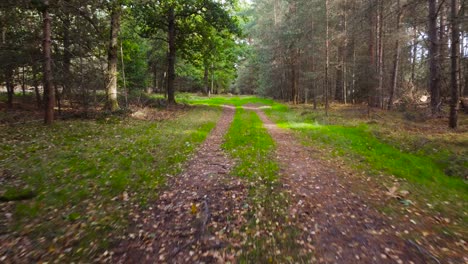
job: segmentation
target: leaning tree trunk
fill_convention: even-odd
[[[429,78],[429,84],[431,96],[431,110],[433,115],[439,114],[440,102],[440,70],[438,66],[439,62],[439,44],[437,30],[437,0],[428,0],[429,7],[428,26],[429,48],[429,69],[430,73]]]
[[[175,72],[176,50],[176,33],[175,16],[175,12],[174,7],[170,7],[168,15],[168,40],[169,44],[168,61],[168,69],[167,88],[168,104],[176,104],[175,97],[175,89],[174,85],[175,81]]]
[[[117,73],[118,55],[118,36],[120,28],[120,17],[121,13],[120,6],[113,5],[111,9],[111,21],[110,38],[108,52],[108,74],[107,78],[108,80],[106,92],[107,94],[107,99],[106,108],[111,111],[116,111],[120,108],[118,103],[117,96],[117,79],[118,71]]]
[[[458,88],[458,63],[460,47],[459,45],[460,41],[459,34],[459,28],[457,15],[458,7],[458,0],[451,0],[451,17],[452,23],[451,46],[451,92],[450,113],[449,124],[450,128],[457,128],[458,118],[458,103],[459,99]]]
[[[51,45],[51,18],[49,12],[49,0],[44,0],[44,6],[42,11],[43,17],[43,79],[44,95],[45,109],[44,122],[49,125],[53,123],[54,117],[55,96],[55,92],[54,88],[52,84],[52,72]]]

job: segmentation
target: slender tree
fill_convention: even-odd
[[[452,30],[451,39],[451,94],[450,109],[449,128],[457,128],[458,124],[458,111],[459,97],[458,76],[458,72],[460,47],[460,43],[458,15],[458,0],[451,0],[451,26]]]
[[[110,27],[110,34],[108,52],[108,60],[107,85],[106,89],[107,97],[107,104],[106,108],[112,111],[116,111],[120,109],[117,98],[118,92],[117,80],[118,74],[117,68],[118,60],[118,37],[120,29],[121,5],[115,1],[110,4],[110,14],[111,18]]]
[[[49,12],[49,0],[43,0],[42,10],[43,24],[43,81],[44,91],[45,113],[44,122],[49,125],[53,123],[54,117],[55,95],[55,90],[52,83],[52,68],[51,45],[51,18]]]
[[[392,74],[390,90],[390,94],[388,104],[388,109],[391,110],[393,106],[394,100],[394,96],[397,88],[399,67],[400,55],[401,50],[400,49],[400,26],[402,13],[400,4],[400,0],[397,0],[396,7],[397,14],[396,17],[396,29],[395,48],[395,52],[394,56]]]
[[[440,102],[441,104],[440,95],[440,82],[439,53],[439,43],[437,31],[437,0],[428,0],[429,11],[428,18],[428,27],[429,49],[429,84],[431,96],[431,110],[433,115],[439,114]]]

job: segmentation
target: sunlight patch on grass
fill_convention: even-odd
[[[301,129],[317,129],[323,126],[317,123],[318,122],[313,123],[301,122],[288,122],[286,123],[279,123],[278,126],[282,128]]]

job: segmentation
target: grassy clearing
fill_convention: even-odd
[[[241,233],[246,234],[247,239],[239,260],[240,263],[282,263],[293,262],[302,258],[299,253],[299,248],[295,241],[298,232],[292,227],[287,225],[287,214],[288,202],[287,197],[280,189],[278,182],[278,166],[273,157],[275,146],[274,140],[270,137],[256,113],[239,108],[237,112],[233,123],[226,137],[226,141],[223,146],[233,158],[237,159],[237,164],[232,174],[245,178],[250,182],[249,199],[248,203],[250,208],[247,218],[248,224]],[[235,99],[237,103],[251,102],[247,99]],[[221,100],[224,105],[230,101]],[[220,101],[215,100],[215,104]]]
[[[147,202],[157,197],[159,187],[165,182],[166,176],[178,173],[183,162],[196,146],[204,140],[220,115],[219,108],[210,108],[196,107],[175,119],[158,122],[152,122],[110,117],[95,121],[61,121],[50,127],[34,124],[15,126],[5,126],[0,128],[0,170],[11,179],[0,187],[0,191],[5,196],[13,196],[25,191],[32,190],[36,195],[33,199],[15,202],[13,220],[8,227],[14,236],[19,235],[30,237],[35,245],[32,257],[46,254],[51,259],[90,259],[105,248],[118,235],[126,228],[129,209],[135,206],[144,206]]]
[[[183,103],[198,105],[208,105],[212,106],[225,105],[233,105],[237,107],[247,104],[256,104],[271,105],[275,103],[273,100],[269,99],[261,98],[254,96],[213,96],[209,98],[205,97],[198,96],[190,94],[178,94],[177,97],[178,102]]]

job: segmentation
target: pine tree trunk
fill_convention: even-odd
[[[384,23],[383,14],[383,5],[382,0],[381,0],[377,3],[379,3],[378,24],[378,68],[379,72],[378,89],[378,106],[382,109],[384,104],[383,102],[384,98],[383,89],[384,67],[384,53],[383,55],[384,50],[383,45],[384,45],[383,38]]]
[[[44,93],[45,111],[44,122],[49,125],[53,123],[54,117],[55,96],[55,92],[54,88],[52,84],[52,70],[51,47],[51,18],[49,12],[49,0],[44,0],[44,6],[42,11],[43,19],[43,81]]]
[[[418,40],[417,30],[416,26],[412,29],[414,29],[413,44],[412,48],[411,69],[411,84],[414,85],[415,81],[415,74],[416,60]]]
[[[393,64],[392,79],[388,104],[388,109],[391,110],[393,106],[394,96],[396,92],[398,81],[399,60],[400,60],[400,39],[399,32],[400,34],[401,13],[402,15],[400,8],[400,0],[397,0],[397,9],[396,28],[397,36],[395,42],[395,52]]]
[[[326,59],[325,70],[325,84],[324,82],[325,88],[325,112],[328,117],[329,99],[329,49],[329,5],[328,0],[325,0],[326,20],[326,33],[325,54]]]
[[[168,15],[168,40],[169,44],[168,61],[168,71],[167,88],[168,104],[176,104],[175,97],[175,85],[174,87],[175,79],[175,72],[176,50],[176,33],[175,16],[175,12],[174,7],[170,7]]]
[[[205,62],[204,65],[204,89],[207,96],[210,97],[209,79],[209,69],[208,62]]]
[[[12,110],[13,106],[14,86],[13,79],[13,75],[14,73],[10,66],[6,71],[5,69],[5,75],[7,94],[7,108]]]
[[[120,108],[118,103],[117,94],[117,77],[118,73],[117,69],[118,59],[118,36],[120,28],[120,20],[121,12],[120,8],[117,4],[113,4],[111,11],[111,24],[109,45],[108,52],[108,70],[107,99],[107,103],[106,108],[111,111],[116,111]]]
[[[39,89],[39,84],[37,78],[37,70],[35,65],[33,62],[32,68],[33,80],[33,84],[36,98],[36,102],[38,109],[41,109],[42,107],[42,101]]]
[[[440,102],[440,80],[439,57],[439,44],[437,32],[437,0],[428,0],[429,7],[428,26],[429,48],[429,84],[431,96],[431,110],[433,115],[439,114]]]
[[[458,19],[457,15],[458,11],[458,0],[451,0],[451,17],[452,23],[451,46],[451,92],[450,113],[449,124],[450,128],[457,128],[458,122],[458,103],[459,99],[458,88],[458,64],[460,44]]]

